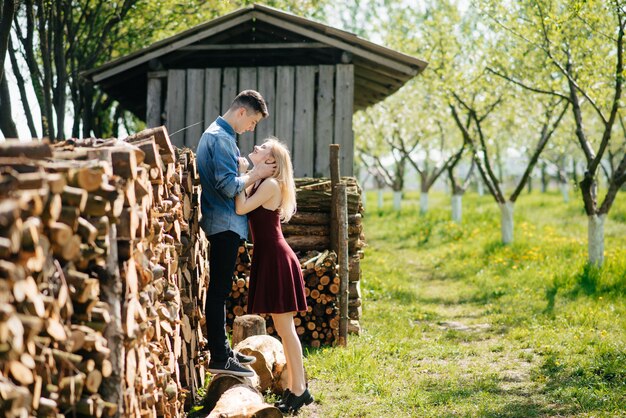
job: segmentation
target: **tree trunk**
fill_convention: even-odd
[[[501,212],[501,225],[502,243],[506,245],[511,244],[513,241],[514,223],[513,219],[514,209],[514,202],[508,201],[503,204],[499,204]]]
[[[377,192],[377,203],[378,209],[382,209],[383,205],[383,191],[380,187]]]
[[[547,192],[548,186],[548,180],[549,182],[547,171],[547,165],[545,161],[544,161],[541,166],[541,192],[542,194]]]
[[[452,207],[452,220],[457,223],[461,223],[462,219],[462,202],[463,194],[453,194],[452,197],[451,201]]]
[[[479,177],[477,177],[477,191],[480,197],[484,195],[484,184],[481,178]]]
[[[8,84],[5,76],[0,80],[0,130],[6,138],[17,138],[18,134],[17,129],[12,117],[12,110]]]
[[[566,203],[569,203],[569,185],[566,181],[560,183],[560,189],[563,197],[563,201]]]
[[[420,213],[425,214],[428,210],[428,192],[426,192],[422,191],[420,194]]]
[[[30,138],[36,138],[38,135],[35,126],[26,90],[26,83],[19,70],[19,67],[16,55],[11,42],[9,44],[9,53],[12,69],[13,67],[13,73],[16,78],[17,82],[23,109],[24,111],[30,133]]]
[[[393,194],[393,204],[394,210],[399,211],[401,208],[402,195],[402,191],[394,191]]]
[[[603,263],[604,255],[604,223],[606,218],[606,214],[595,215],[595,214],[588,217],[588,260],[590,264],[594,264],[600,267]]]
[[[0,10],[0,83],[4,78],[4,63],[10,39],[10,32],[14,14],[15,12],[16,0],[5,0],[2,7]]]

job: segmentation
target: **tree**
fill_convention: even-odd
[[[614,147],[615,137],[614,132],[619,116],[624,79],[624,35],[626,23],[626,6],[621,0],[605,1],[578,1],[554,2],[546,0],[529,0],[515,3],[503,15],[500,3],[493,1],[485,1],[481,7],[494,23],[494,29],[506,31],[508,42],[511,48],[519,47],[522,43],[544,57],[543,62],[529,60],[525,65],[520,62],[518,66],[495,65],[492,71],[510,82],[530,91],[564,100],[569,103],[576,128],[574,134],[585,159],[585,172],[579,186],[583,203],[588,219],[588,260],[591,264],[602,265],[604,256],[604,223],[617,194],[626,181],[626,155],[621,146]],[[608,154],[614,168],[608,180],[608,186],[603,200],[599,200],[598,174]],[[547,86],[536,78],[536,72],[543,73],[537,63],[559,75]],[[511,19],[517,15],[524,19]]]
[[[31,83],[43,118],[35,123],[24,89],[20,94],[28,120],[34,120],[29,126],[32,134],[39,128],[43,135],[55,139],[65,138],[66,115],[71,115],[71,135],[87,137],[93,135],[101,137],[119,134],[115,130],[122,122],[130,129],[143,126],[136,117],[132,117],[113,100],[81,76],[82,72],[102,64],[112,59],[147,46],[153,42],[253,2],[249,1],[227,2],[219,0],[193,0],[181,3],[175,0],[122,0],[115,2],[104,0],[23,0],[13,19],[14,36],[18,41],[12,50],[16,59],[11,61],[14,73],[21,75],[24,83]],[[296,13],[311,15],[318,14],[327,0],[274,0],[265,3],[271,6],[283,8]],[[6,116],[7,108],[0,108],[0,116]],[[27,71],[20,67],[21,60],[26,63]]]
[[[544,117],[540,131],[539,138],[527,163],[523,174],[519,180],[515,189],[507,199],[501,185],[502,181],[495,175],[488,145],[488,140],[484,126],[485,121],[501,102],[501,97],[487,106],[485,110],[481,113],[474,101],[470,102],[463,100],[459,95],[453,94],[466,113],[473,129],[470,131],[462,121],[455,105],[450,106],[453,117],[458,127],[461,131],[466,141],[471,147],[476,165],[483,181],[499,206],[501,211],[501,222],[502,242],[507,245],[513,242],[514,225],[513,218],[515,203],[529,179],[532,172],[543,150],[561,121],[567,109],[567,105],[563,106],[560,102],[554,101],[548,104],[543,111]],[[526,120],[532,120],[532,115],[527,115]]]
[[[0,82],[2,82],[4,71],[4,64],[10,36],[11,24],[15,11],[17,0],[4,0],[2,8],[0,8]]]
[[[358,121],[355,125],[355,136],[360,139],[357,145],[357,154],[369,172],[378,182],[382,182],[392,189],[394,196],[394,209],[400,210],[402,195],[406,180],[408,156],[394,145],[403,140],[398,123],[393,122],[393,117],[388,113],[388,109],[382,106],[378,106],[359,113],[356,117]],[[407,149],[414,150],[419,142],[414,142],[412,146],[406,145]]]

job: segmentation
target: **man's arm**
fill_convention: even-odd
[[[225,196],[229,198],[233,198],[244,189],[261,179],[272,175],[275,169],[275,164],[260,164],[245,174],[238,176],[237,157],[237,150],[230,142],[217,138],[215,142],[214,152],[212,153],[216,189]]]

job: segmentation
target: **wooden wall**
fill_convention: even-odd
[[[291,152],[296,177],[329,176],[329,143],[341,144],[341,175],[352,175],[354,147],[352,123],[354,92],[354,70],[351,64],[335,65],[191,69],[183,70],[169,70],[163,79],[164,86],[149,78],[148,87],[148,109],[156,109],[154,102],[163,90],[165,94],[164,107],[166,118],[165,123],[175,145],[189,147],[195,150],[202,133],[217,117],[225,112],[238,92],[247,89],[257,89],[266,99],[270,116],[258,124],[255,132],[239,135],[238,142],[242,155],[246,155],[265,138],[272,135],[277,137],[287,144]],[[162,123],[159,116],[154,116],[155,111],[150,111],[147,122],[150,127]]]

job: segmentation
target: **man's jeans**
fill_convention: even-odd
[[[208,287],[205,311],[207,330],[208,347],[211,354],[211,361],[225,361],[231,354],[231,349],[228,342],[225,329],[226,321],[225,300],[230,294],[238,249],[241,239],[237,233],[230,231],[225,231],[207,237],[210,243],[210,282]]]

